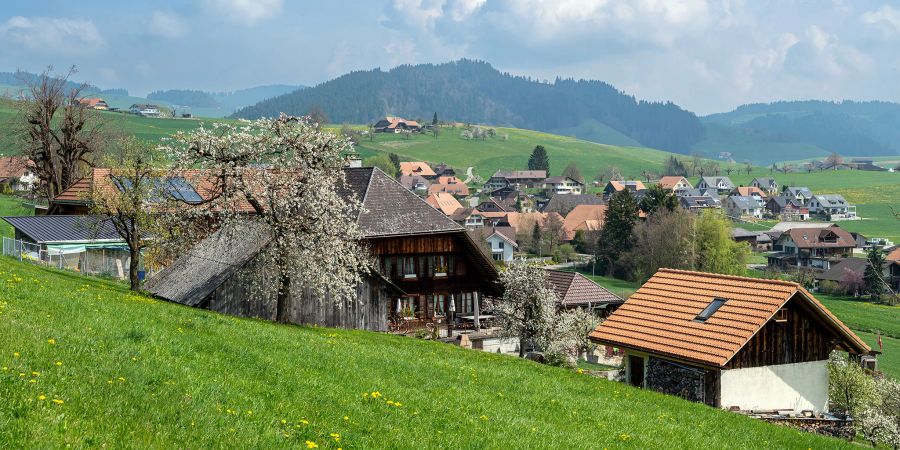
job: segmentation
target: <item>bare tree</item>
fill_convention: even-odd
[[[329,119],[324,110],[319,104],[314,104],[309,107],[308,114],[309,120],[316,128],[321,129],[321,127],[329,123]]]
[[[843,163],[843,159],[842,159],[841,155],[836,152],[832,152],[826,159],[827,166],[833,169],[833,170],[837,170],[837,166]]]
[[[71,87],[69,77],[77,72],[73,66],[64,76],[52,75],[52,67],[48,67],[39,77],[32,78],[19,74],[27,85],[30,96],[19,103],[21,120],[16,128],[24,154],[32,163],[34,171],[39,180],[38,185],[42,195],[51,200],[78,180],[86,168],[93,167],[108,138],[103,122],[94,111],[83,106],[79,101],[80,92],[86,85]]]
[[[151,203],[163,203],[170,192],[155,174],[147,158],[150,153],[150,147],[132,138],[119,143],[117,154],[108,156],[106,166],[110,168],[109,181],[113,186],[96,186],[87,194],[91,213],[108,220],[126,243],[129,249],[129,275],[130,289],[136,291],[140,288],[139,271],[141,252],[148,246],[150,236],[157,222]]]
[[[224,230],[237,229],[249,222],[262,229],[262,237],[268,237],[268,247],[260,254],[254,289],[261,291],[270,286],[277,286],[276,321],[289,322],[294,289],[304,289],[311,294],[301,296],[308,301],[347,301],[356,298],[356,287],[371,267],[368,254],[361,241],[362,236],[355,219],[361,207],[359,199],[340,195],[346,184],[344,167],[352,147],[348,140],[320,130],[306,118],[302,119],[283,115],[276,119],[262,119],[239,125],[216,123],[212,129],[203,127],[187,132],[178,132],[168,148],[176,173],[199,174],[193,184],[207,186],[208,198],[198,204],[178,209],[171,217],[178,223],[212,223]],[[184,249],[196,241],[195,231],[172,236],[171,243]],[[255,214],[248,218],[248,210]]]

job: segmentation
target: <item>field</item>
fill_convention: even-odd
[[[18,197],[5,195],[0,195],[0,217],[7,216],[33,215],[33,210],[22,205],[22,199]],[[5,221],[0,220],[0,236],[5,237],[14,237],[14,228]]]
[[[0,447],[275,448],[299,447],[342,448],[679,448],[691,443],[712,448],[838,448],[848,443],[779,427],[713,408],[512,357],[461,349],[447,344],[367,332],[278,325],[169,304],[126,292],[122,285],[50,270],[1,258],[0,269]]]
[[[486,180],[497,170],[516,170],[527,169],[527,162],[533,148],[537,145],[542,145],[547,149],[550,159],[551,175],[559,175],[569,162],[575,162],[586,180],[592,180],[599,171],[609,165],[617,166],[627,178],[640,178],[642,170],[659,170],[671,153],[640,147],[625,147],[599,144],[563,136],[521,129],[497,128],[498,137],[481,140],[465,140],[460,137],[461,129],[443,128],[437,139],[430,135],[414,135],[407,139],[399,135],[376,133],[373,142],[365,138],[360,144],[360,148],[388,152],[393,152],[403,157],[437,163],[444,162],[463,171],[470,166]],[[508,140],[500,137],[508,134]]]

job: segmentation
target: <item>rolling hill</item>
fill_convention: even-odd
[[[306,114],[312,106],[320,106],[334,123],[371,123],[386,115],[397,115],[413,119],[431,119],[434,113],[448,121],[488,124],[553,132],[580,127],[592,134],[609,135],[610,131],[642,146],[684,152],[701,138],[702,127],[697,117],[673,104],[638,101],[603,81],[558,79],[551,83],[502,73],[487,63],[468,59],[442,64],[403,65],[387,71],[375,70],[353,72],[315,86],[270,99],[237,111],[234,117],[251,118],[275,116],[282,111],[296,115]]]
[[[369,332],[283,325],[228,316],[155,300],[129,292],[120,284],[34,266],[0,257],[0,399],[0,444],[3,448],[116,447],[151,448],[500,448],[679,448],[691,443],[711,448],[853,448],[850,443],[781,427],[706,406],[518,358],[463,349],[449,344]]]

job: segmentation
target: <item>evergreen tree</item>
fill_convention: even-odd
[[[541,241],[542,235],[541,230],[536,220],[532,228],[531,241],[532,253],[540,255],[541,249]]]
[[[529,159],[528,164],[528,170],[545,170],[549,176],[550,171],[549,168],[549,157],[545,149],[542,145],[537,145],[534,149]]]
[[[864,276],[865,285],[868,292],[871,297],[876,299],[881,297],[885,290],[884,283],[882,277],[885,260],[885,256],[881,248],[874,246],[869,250],[867,258],[868,263],[865,269]]]
[[[438,123],[438,117],[437,112],[434,112],[432,123],[432,125],[437,125]]]
[[[661,208],[671,211],[675,210],[678,206],[678,199],[673,193],[664,188],[661,185],[657,184],[650,187],[645,194],[640,203],[640,209],[648,214],[652,214]]]
[[[579,182],[583,184],[584,182],[584,178],[581,173],[577,166],[574,162],[570,162],[565,168],[562,175],[570,178]]]
[[[399,173],[400,169],[400,161],[399,156],[395,153],[389,153],[389,158],[392,165],[393,165],[395,169],[395,173]]]
[[[598,253],[596,263],[600,273],[610,275],[617,274],[622,275],[623,269],[618,263],[620,256],[629,251],[632,246],[632,232],[634,225],[638,218],[638,206],[631,193],[626,189],[616,192],[611,196],[605,222],[603,226],[598,244]]]

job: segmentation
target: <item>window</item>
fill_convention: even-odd
[[[403,265],[403,278],[417,278],[416,272],[415,257],[402,257]]]
[[[708,306],[703,309],[700,313],[693,321],[704,322],[710,318],[726,301],[725,299],[715,298]]]
[[[434,296],[434,317],[442,317],[446,315],[445,310],[445,302],[446,296],[443,294],[438,294]]]
[[[788,310],[784,308],[781,308],[776,312],[775,317],[775,321],[781,323],[787,322],[788,318]]]
[[[447,276],[448,272],[448,260],[446,255],[434,255],[434,276],[439,277],[443,276]]]
[[[497,252],[495,253],[493,253],[492,258],[493,256],[493,260],[500,262],[504,261],[503,260],[503,253]]]
[[[502,250],[503,248],[504,250],[504,245],[505,245],[503,241],[499,241],[498,244],[498,248]]]
[[[401,306],[402,304],[401,312],[404,317],[416,317],[416,297],[403,297],[401,300]]]

